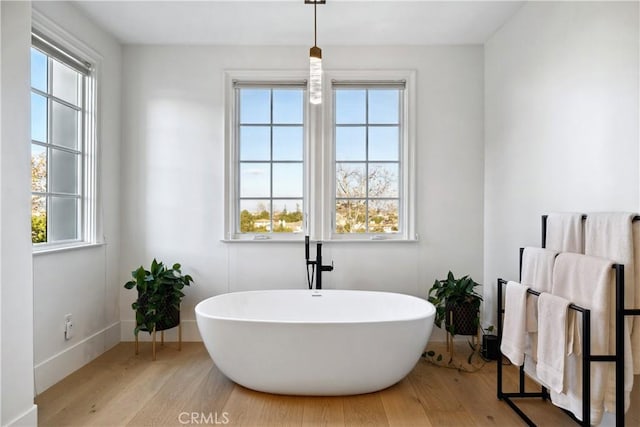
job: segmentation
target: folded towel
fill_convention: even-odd
[[[609,354],[609,342],[611,315],[610,305],[614,289],[614,277],[611,260],[572,253],[562,253],[557,256],[554,268],[552,294],[565,299],[591,310],[591,354]],[[564,371],[564,392],[551,391],[552,402],[558,406],[571,411],[578,419],[582,419],[582,356],[574,353],[566,357]],[[590,409],[591,423],[599,425],[604,411],[604,397],[608,379],[608,365],[603,363],[592,363],[591,368],[591,400]],[[582,316],[578,315],[576,320],[580,329],[582,324]]]
[[[560,393],[564,391],[564,372],[565,356],[570,353],[567,348],[567,309],[570,302],[563,298],[544,292],[538,298],[539,323],[538,344],[538,356],[536,373],[541,382],[546,383],[551,390]]]
[[[635,304],[633,308],[640,309],[640,221],[634,221],[632,227],[633,235],[635,278]],[[634,316],[631,331],[631,344],[633,363],[633,371],[634,375],[640,375],[640,316]]]
[[[546,248],[563,252],[584,253],[584,238],[582,222],[582,218],[583,214],[579,213],[552,213],[547,215],[546,244]]]
[[[512,281],[509,281],[506,286],[505,301],[505,309],[502,340],[500,348],[502,352],[514,365],[521,366],[524,361],[524,356],[526,316],[526,300],[528,287]]]
[[[616,263],[624,265],[625,291],[625,308],[631,308],[635,302],[635,271],[634,240],[632,228],[632,221],[635,213],[618,212],[614,213],[589,213],[585,223],[585,254],[610,259]],[[633,382],[633,358],[631,352],[631,339],[629,331],[633,323],[633,317],[627,317],[624,325],[625,331],[624,337],[625,341],[625,389],[631,390]],[[615,366],[610,363],[608,386],[605,396],[605,406],[607,411],[615,413]],[[611,307],[611,344],[610,351],[615,349],[615,319],[614,315],[615,305],[613,299]]]

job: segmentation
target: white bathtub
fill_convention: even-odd
[[[435,313],[435,307],[425,300],[402,294],[381,292],[334,290],[270,290],[222,294],[202,301],[195,308],[198,327],[206,347],[215,364],[228,378],[245,387],[269,393],[300,395],[347,395],[373,392],[391,386],[405,377],[416,364],[431,334]]]

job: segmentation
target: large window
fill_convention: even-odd
[[[414,73],[410,71],[326,72],[324,104],[309,107],[306,89],[306,71],[288,77],[279,72],[238,72],[226,73],[227,120],[226,124],[227,148],[225,153],[226,183],[225,239],[230,241],[243,240],[301,240],[305,234],[316,240],[416,240],[414,221],[415,199],[415,178],[413,131],[414,100],[412,96]]]
[[[236,120],[235,127],[236,145],[237,183],[236,236],[243,235],[266,238],[274,233],[302,233],[304,225],[304,206],[305,96],[304,83],[235,83]]]
[[[350,233],[398,234],[402,227],[400,211],[401,192],[400,188],[402,135],[401,131],[403,89],[389,84],[379,85],[363,84],[342,84],[335,82],[333,86],[334,91],[335,210],[334,232],[339,234]]]
[[[90,66],[43,36],[36,33],[32,37],[31,60],[31,126],[32,204],[32,241],[34,245],[61,244],[71,244],[86,241],[88,172],[91,168],[87,158],[87,139],[90,123],[87,112],[89,101],[88,78],[90,74]]]

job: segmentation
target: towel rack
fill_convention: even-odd
[[[548,215],[542,215],[541,219],[542,221],[541,231],[542,235],[541,241],[542,243],[541,247],[544,248],[546,247],[546,241],[547,223]],[[640,216],[637,215],[633,217],[632,221],[634,222],[640,220]],[[587,216],[588,215],[584,214],[582,216],[582,221],[586,220]]]
[[[626,316],[640,316],[640,309],[624,309],[624,265],[615,263],[612,267],[615,271],[615,355],[591,355],[591,315],[590,310],[571,303],[568,308],[580,312],[583,317],[582,330],[582,421],[578,420],[571,412],[563,410],[580,425],[590,426],[590,410],[591,378],[590,371],[591,363],[604,362],[615,362],[616,398],[616,427],[624,427],[625,410],[624,381],[624,324]],[[526,392],[524,366],[520,367],[518,392],[507,393],[503,391],[503,367],[499,357],[497,368],[497,398],[507,403],[520,417],[529,426],[535,427],[536,425],[517,405],[512,399],[517,398],[541,398],[547,401],[550,397],[546,388],[542,385],[540,392]],[[508,282],[498,277],[497,282],[497,319],[498,349],[502,339],[502,317],[504,313],[503,300],[503,287]],[[544,249],[546,242],[547,215],[542,215],[542,246]],[[523,248],[520,248],[520,274],[522,269]],[[529,288],[528,293],[536,295],[540,293]],[[640,216],[634,216],[633,221],[640,220]],[[583,220],[587,218],[584,214]]]

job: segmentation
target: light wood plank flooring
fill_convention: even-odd
[[[122,343],[36,397],[40,426],[167,426],[200,425],[283,426],[476,426],[520,426],[524,424],[506,404],[496,399],[496,362],[488,363],[478,371],[471,373],[435,366],[424,360],[401,382],[383,391],[359,396],[337,397],[311,397],[281,396],[256,392],[234,384],[214,366],[202,343],[184,343],[182,352],[178,352],[173,344],[168,344],[158,352],[157,361],[151,362],[151,348],[145,343],[141,344],[140,356],[134,356],[133,343]],[[539,426],[572,426],[577,425],[552,404],[538,400],[529,400],[521,405]],[[636,385],[632,399],[632,411],[627,415],[627,426],[640,426],[640,387]],[[505,366],[505,385],[513,388],[504,391],[515,391],[516,369]]]

